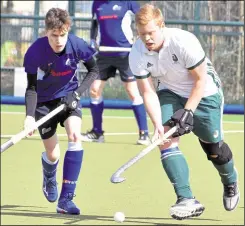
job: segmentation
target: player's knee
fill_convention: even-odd
[[[137,97],[139,99],[140,97],[142,100],[142,97],[141,97],[138,89],[137,84],[136,82],[127,82],[129,83],[125,83],[125,89],[130,99],[130,100],[134,102]]]
[[[90,96],[93,98],[99,98],[100,96],[99,90],[94,87],[91,87],[90,90]]]
[[[69,142],[81,142],[81,134],[79,133],[74,133],[76,132],[69,134],[68,137]]]
[[[223,140],[217,143],[206,143],[202,141],[199,138],[199,141],[203,149],[207,155],[208,160],[212,161],[214,164],[221,165],[225,164],[231,160],[232,158],[232,153],[229,147]]]

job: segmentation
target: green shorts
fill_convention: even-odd
[[[216,143],[223,140],[223,131],[222,124],[223,110],[224,100],[221,88],[218,93],[207,97],[202,98],[197,108],[194,113],[194,126],[193,133],[199,138],[204,141],[212,143]],[[176,94],[169,90],[165,89],[166,90],[161,90],[157,92],[160,102],[162,115],[162,119],[163,125],[167,125],[168,120],[170,119],[174,112],[180,109],[183,109],[188,99],[180,96]]]

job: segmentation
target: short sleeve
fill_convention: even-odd
[[[96,51],[96,50],[89,46],[83,39],[79,39],[78,42],[78,52],[79,60],[81,60],[85,62],[87,62],[89,60],[95,55]]]
[[[137,79],[141,79],[149,77],[150,74],[149,71],[146,70],[142,59],[141,54],[136,48],[134,44],[129,55],[129,65],[132,72]]]
[[[25,69],[25,72],[31,74],[36,74],[38,70],[38,60],[36,59],[36,55],[38,51],[35,50],[35,45],[31,45],[27,51],[24,57],[24,60],[23,65]]]
[[[191,70],[200,65],[205,59],[205,53],[199,41],[194,34],[190,33],[185,37],[185,41],[182,46],[181,53],[185,63],[185,67],[189,70]]]

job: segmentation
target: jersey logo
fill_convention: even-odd
[[[178,60],[178,59],[176,55],[174,54],[172,54],[172,58],[175,64],[177,62]]]
[[[122,7],[117,5],[114,5],[112,9],[115,11],[118,11],[116,10],[120,11]]]
[[[41,130],[42,134],[48,133],[47,132],[51,131],[51,127],[47,128],[42,128],[42,132]]]
[[[77,69],[77,63],[75,59],[73,59],[67,58],[66,63],[65,61],[65,65],[69,66],[73,69]]]
[[[147,64],[147,68],[154,66],[153,65],[153,63],[152,65],[149,61]]]

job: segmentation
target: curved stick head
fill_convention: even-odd
[[[114,174],[111,178],[111,182],[114,183],[120,183],[126,180],[125,179],[125,178],[117,176],[114,176]]]

